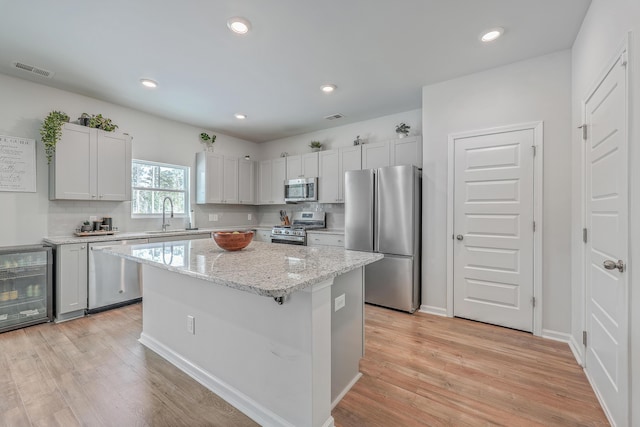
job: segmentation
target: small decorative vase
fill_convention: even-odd
[[[312,147],[312,152],[318,152],[322,150],[322,147]]]
[[[401,138],[401,139],[406,137],[408,135],[404,133],[398,133],[398,137]]]

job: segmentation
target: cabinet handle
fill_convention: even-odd
[[[79,248],[84,249],[86,248],[86,246],[82,246]]]
[[[91,195],[92,198],[96,198],[96,195]]]

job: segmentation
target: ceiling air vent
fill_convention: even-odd
[[[36,75],[40,77],[51,78],[53,77],[55,73],[50,71],[26,64],[16,61],[12,63],[14,67],[20,70],[28,72]]]
[[[338,113],[331,115],[325,117],[325,119],[329,120],[333,120],[343,118],[344,116],[342,114]]]

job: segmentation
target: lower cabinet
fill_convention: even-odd
[[[307,232],[307,246],[321,246],[340,247],[344,247],[344,235],[331,234],[323,233],[319,233]]]
[[[72,318],[84,316],[87,307],[88,293],[88,244],[84,243],[78,244],[70,244],[60,245],[56,247],[56,268],[55,279],[56,313],[55,317],[57,321],[67,320]]]
[[[271,241],[271,230],[267,229],[268,230],[262,229],[258,229],[260,230],[254,230],[254,238],[252,238],[256,241],[270,243]]]

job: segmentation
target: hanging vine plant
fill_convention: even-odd
[[[69,122],[70,118],[66,113],[59,111],[52,111],[44,120],[40,131],[42,143],[44,144],[46,157],[49,164],[50,164],[55,151],[56,144],[62,135],[62,127],[64,123]]]

